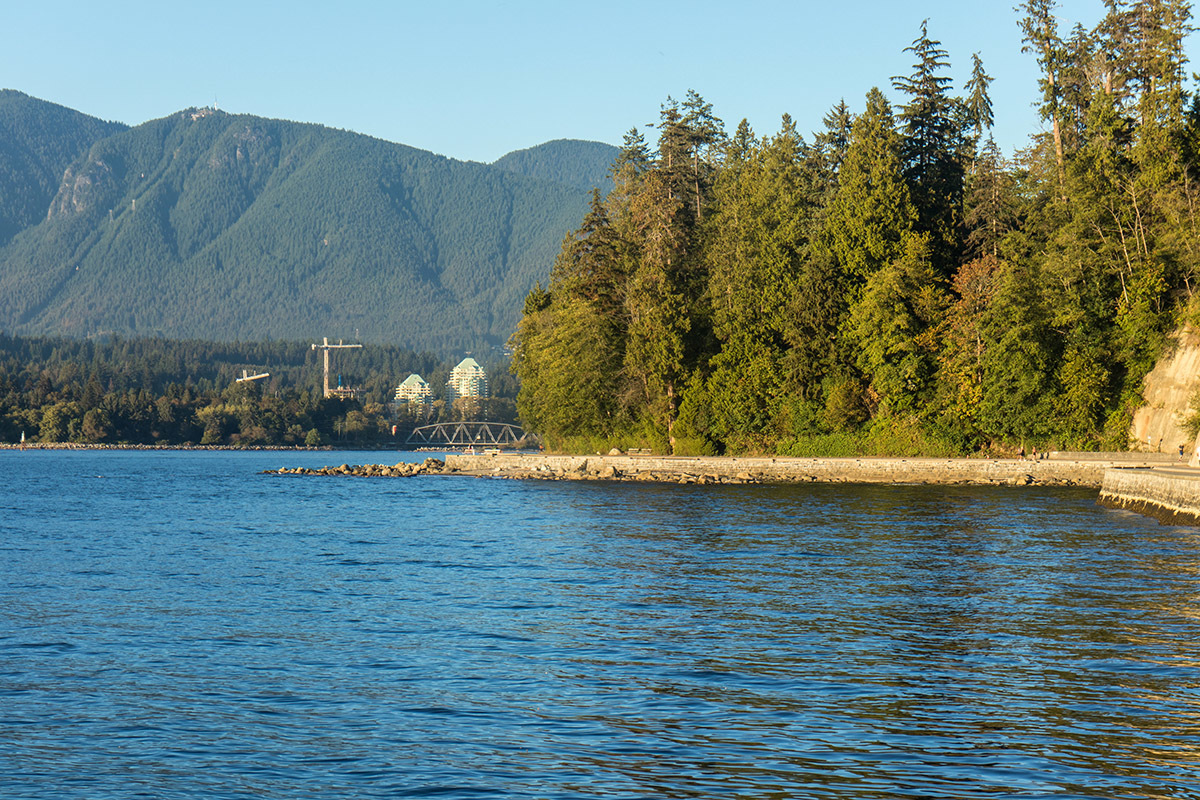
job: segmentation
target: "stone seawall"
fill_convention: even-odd
[[[1013,459],[689,457],[610,455],[580,456],[489,453],[447,455],[445,462],[431,458],[420,464],[402,462],[393,466],[344,464],[334,467],[266,470],[266,474],[379,477],[386,478],[426,475],[453,475],[515,479],[593,481],[628,481],[691,484],[794,483],[806,482],[955,485],[1070,486],[1099,489],[1101,505],[1138,512],[1172,525],[1200,525],[1200,470],[1184,465],[1165,466],[1161,458],[1140,459],[1128,453],[1090,454],[1083,458]]]
[[[1102,483],[1099,502],[1106,507],[1124,509],[1153,517],[1166,524],[1195,526],[1200,523],[1200,470],[1186,467],[1162,467],[1151,469],[1125,468],[1107,469]]]
[[[446,471],[472,475],[536,479],[623,480],[696,483],[797,482],[1010,485],[1061,485],[1100,488],[1105,470],[1115,462],[1100,459],[1068,460],[890,458],[678,457],[614,455],[577,456],[498,454],[477,455],[455,454],[446,456]]]

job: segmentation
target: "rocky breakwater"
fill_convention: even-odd
[[[260,474],[283,475],[380,477],[388,478],[446,474],[448,470],[444,462],[434,458],[428,458],[420,464],[403,462],[391,466],[379,464],[357,465],[344,464],[337,466],[328,466],[315,469],[302,467],[292,468],[283,467],[272,470],[266,470]]]

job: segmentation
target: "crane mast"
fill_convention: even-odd
[[[340,387],[331,390],[329,381],[330,371],[330,351],[336,349],[344,349],[361,348],[362,344],[343,344],[340,339],[338,344],[330,344],[327,336],[323,338],[323,343],[319,345],[315,343],[311,344],[312,350],[323,350],[323,397],[328,398],[334,396],[344,398],[348,396],[353,397],[355,391],[350,389],[344,389]]]

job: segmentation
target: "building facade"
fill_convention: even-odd
[[[468,357],[462,360],[451,372],[447,385],[447,399],[451,402],[460,398],[485,398],[489,395],[485,370],[472,358]]]
[[[393,400],[395,405],[414,403],[429,405],[432,400],[432,391],[429,384],[418,375],[414,373],[408,376],[402,383],[397,386]]]

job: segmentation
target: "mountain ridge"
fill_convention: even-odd
[[[85,153],[66,164],[40,219],[19,229],[0,246],[0,327],[14,333],[86,336],[101,333],[228,339],[303,338],[334,334],[439,351],[499,347],[516,324],[525,292],[548,273],[563,236],[583,217],[589,192],[530,170],[465,162],[364,135],[317,125],[193,107],[128,128],[71,117],[78,130],[62,135],[67,142],[93,137]],[[570,143],[557,143],[550,151],[572,152]]]

